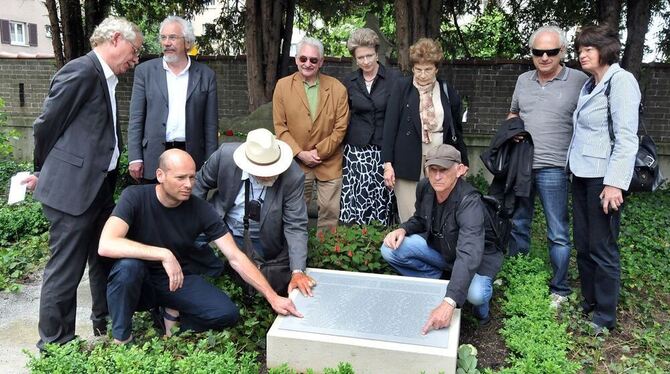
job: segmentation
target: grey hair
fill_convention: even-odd
[[[297,44],[296,51],[299,54],[302,49],[305,45],[309,45],[317,48],[318,49],[320,58],[324,58],[324,48],[322,42],[317,39],[309,37],[305,37]]]
[[[529,39],[528,45],[532,50],[535,39],[538,35],[544,32],[552,32],[558,35],[559,39],[559,47],[563,49],[567,46],[567,42],[566,35],[565,31],[557,26],[553,25],[546,25],[548,26],[543,26],[539,28],[533,32]]]
[[[350,36],[347,42],[347,48],[353,57],[355,50],[359,47],[363,47],[374,48],[377,52],[380,45],[380,41],[379,37],[377,33],[371,29],[367,28],[361,28],[354,31]]]
[[[177,16],[167,16],[161,23],[159,29],[160,33],[165,26],[172,23],[179,23],[182,28],[184,38],[186,43],[190,46],[194,44],[196,40],[193,27],[190,21],[188,21],[181,17]]]
[[[105,43],[106,42],[111,40],[116,32],[119,32],[125,40],[131,42],[135,41],[137,37],[143,37],[142,33],[138,26],[122,17],[115,17],[111,16],[104,19],[94,30],[89,40],[91,47],[94,48]]]

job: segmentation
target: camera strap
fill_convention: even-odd
[[[251,241],[250,237],[249,228],[249,211],[248,207],[249,203],[250,183],[250,179],[246,179],[244,183],[245,193],[244,212],[243,221],[243,225],[244,229],[243,234],[244,246],[243,251],[250,259],[254,260],[254,252]]]

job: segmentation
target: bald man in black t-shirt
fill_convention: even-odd
[[[226,294],[190,271],[187,253],[191,251],[196,238],[201,232],[221,250],[234,270],[263,295],[277,313],[284,315],[290,314],[301,317],[291,300],[278,296],[259,271],[236,245],[232,237],[216,212],[206,201],[190,196],[195,177],[195,162],[186,152],[176,149],[165,151],[161,156],[156,174],[159,184],[127,187],[101,233],[99,255],[119,259],[113,267],[109,277],[107,296],[112,322],[112,334],[116,343],[126,343],[132,340],[131,330],[133,313],[137,310],[160,306],[173,313],[179,312],[183,329],[198,331],[210,329],[221,329],[235,324],[239,316],[238,310]]]

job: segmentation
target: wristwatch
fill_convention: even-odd
[[[303,271],[299,269],[296,269],[292,271],[292,274],[300,273],[304,273]]]

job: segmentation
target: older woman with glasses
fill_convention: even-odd
[[[462,137],[461,112],[461,100],[457,92],[445,81],[437,79],[438,67],[443,58],[443,51],[439,44],[432,39],[422,38],[410,47],[410,61],[412,65],[413,76],[400,79],[394,88],[387,106],[384,128],[382,154],[384,165],[384,179],[386,186],[394,190],[398,205],[398,210],[401,223],[407,220],[414,214],[415,192],[417,183],[424,175],[425,154],[431,149],[441,144],[451,144],[460,152],[463,164],[468,165],[467,150]]]
[[[381,155],[382,139],[387,103],[394,84],[400,75],[398,71],[387,68],[378,62],[379,37],[372,29],[362,28],[353,32],[346,45],[359,68],[343,79],[349,96],[350,118],[344,143],[344,154],[342,192],[340,220],[345,223],[368,224],[375,221],[385,225],[389,223],[392,191],[384,186],[383,166]]]
[[[572,179],[574,228],[573,232],[583,299],[582,306],[585,315],[592,313],[591,324],[596,335],[605,328],[611,329],[615,326],[617,305],[620,286],[620,268],[619,251],[617,243],[624,198],[623,192],[628,189],[632,176],[638,145],[637,132],[639,107],[641,96],[638,84],[634,76],[620,67],[618,63],[621,46],[617,32],[605,26],[584,27],[574,42],[582,69],[592,75],[582,88],[573,119],[574,127],[572,139],[568,152],[568,166],[573,175]],[[612,123],[613,135],[608,130],[609,117]]]

